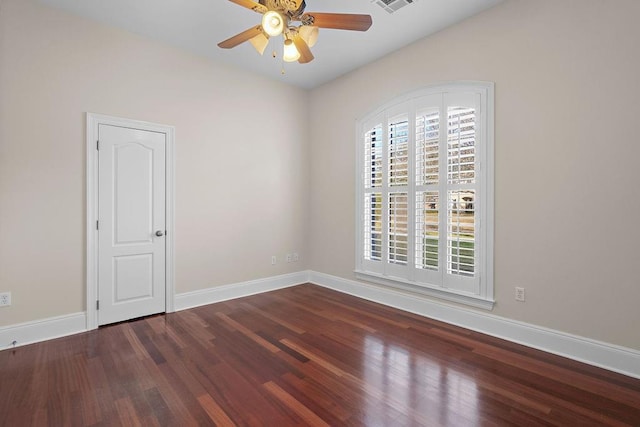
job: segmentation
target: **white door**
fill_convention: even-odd
[[[98,155],[98,299],[98,324],[102,325],[157,313],[165,311],[165,216],[166,134],[111,125],[99,124],[98,129],[99,150]]]

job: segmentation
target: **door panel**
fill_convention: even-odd
[[[113,257],[113,264],[114,269],[113,276],[114,291],[113,300],[116,304],[133,300],[153,297],[153,253],[148,254],[132,255]]]
[[[100,124],[98,129],[100,145],[99,155],[99,239],[98,292],[100,304],[98,312],[98,324],[102,325],[165,311],[165,170],[166,134],[122,127]],[[163,235],[157,236],[158,230]]]
[[[114,245],[140,243],[150,243],[152,239],[153,221],[153,196],[152,192],[153,170],[153,149],[136,142],[113,146],[114,168],[114,189],[115,238]]]

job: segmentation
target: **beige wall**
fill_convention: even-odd
[[[354,278],[354,136],[356,119],[398,95],[426,85],[458,79],[494,81],[496,85],[495,307],[493,314],[640,350],[640,277],[637,272],[640,255],[640,198],[637,190],[640,155],[640,145],[635,128],[640,114],[640,58],[638,54],[640,3],[636,0],[509,0],[499,6],[319,88],[311,92],[311,182],[310,229],[311,269],[350,279]],[[526,287],[527,303],[514,301],[514,286]]]
[[[110,28],[23,0],[5,0],[0,7],[0,291],[12,291],[13,306],[0,309],[0,326],[85,311],[85,111],[172,125],[176,128],[176,291],[180,293],[305,269],[308,172],[308,147],[304,124],[307,117],[308,94],[302,90],[219,65],[120,30]],[[288,264],[282,262],[285,253],[296,250],[303,256],[301,262]],[[273,253],[281,259],[277,266],[269,264]],[[270,99],[288,100],[271,105]]]

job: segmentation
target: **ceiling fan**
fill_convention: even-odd
[[[244,42],[249,41],[259,53],[263,54],[270,37],[275,37],[282,34],[284,38],[283,61],[290,62],[307,63],[315,59],[310,49],[316,42],[319,28],[365,31],[371,27],[372,19],[370,15],[333,13],[305,12],[306,5],[305,0],[261,0],[257,2],[252,0],[228,0],[234,3],[263,15],[261,24],[240,33],[218,44],[220,48],[230,49],[239,45]]]

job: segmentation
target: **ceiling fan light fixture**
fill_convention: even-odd
[[[249,41],[261,55],[265,51],[270,37],[276,37],[282,35],[284,40],[282,60],[289,62],[297,61],[301,64],[306,64],[314,60],[314,56],[310,48],[314,46],[318,38],[319,28],[356,31],[367,31],[373,23],[371,16],[363,14],[339,13],[305,12],[306,0],[229,0],[231,2],[262,15],[261,24],[248,29],[217,44],[219,48],[230,49]],[[409,3],[416,0],[370,0],[381,2],[404,1]],[[274,49],[272,57],[277,58],[277,53]]]
[[[286,39],[284,43],[284,49],[283,60],[286,62],[295,62],[300,58],[300,54],[295,45],[291,39]]]
[[[249,40],[249,41],[259,54],[262,55],[264,52],[268,44],[269,40],[269,39],[266,35],[261,33],[254,37]]]
[[[268,36],[273,37],[280,35],[283,31],[285,26],[285,19],[281,13],[272,10],[264,13],[262,20],[262,27],[264,31]]]
[[[319,31],[318,27],[305,25],[303,25],[298,29],[300,37],[306,42],[309,47],[313,47],[316,43],[318,38]]]

